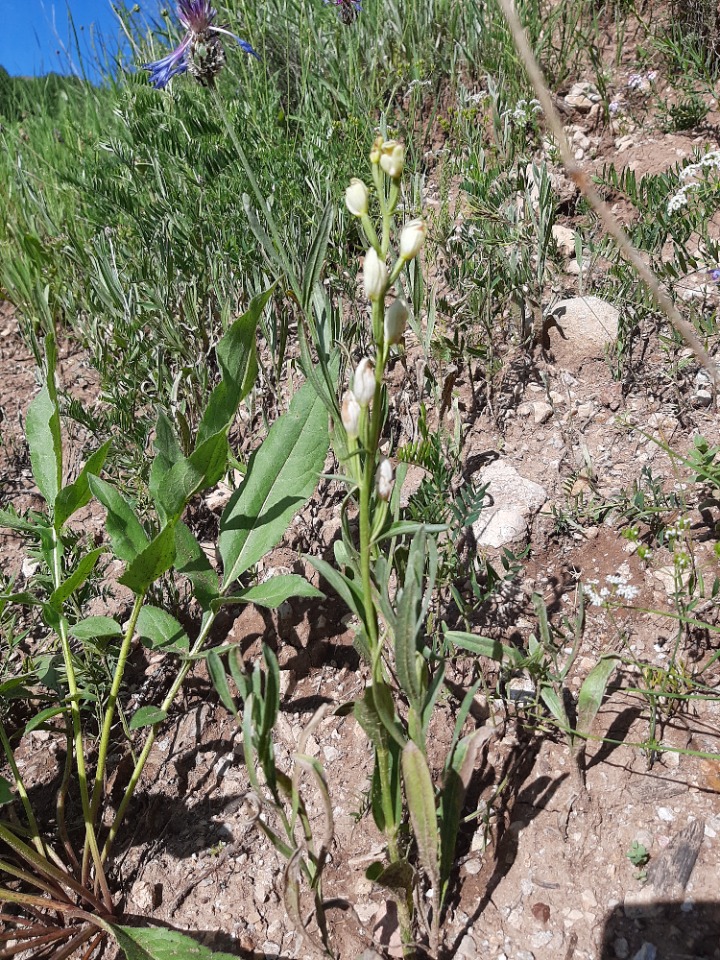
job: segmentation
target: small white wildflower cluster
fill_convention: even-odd
[[[657,77],[657,71],[652,70],[645,74],[633,73],[628,77],[627,84],[627,88],[633,92],[638,91],[644,93],[649,92]]]
[[[707,153],[696,163],[689,164],[680,171],[679,178],[682,184],[678,191],[668,201],[667,210],[668,214],[672,214],[687,206],[690,194],[708,182],[714,171],[720,171],[720,150],[712,150]]]
[[[687,533],[690,527],[690,520],[687,518],[678,518],[673,525],[667,527],[664,531],[664,538],[669,547],[673,549],[676,544],[684,541]]]
[[[514,108],[505,109],[502,114],[503,118],[511,117],[516,124],[523,126],[532,120],[534,116],[542,112],[542,108],[538,100],[534,99],[527,101],[521,98],[516,104]]]
[[[603,606],[614,600],[633,601],[639,594],[638,588],[630,584],[630,576],[618,573],[604,577],[606,585],[600,586],[598,580],[588,580],[583,585],[583,592],[593,606]]]

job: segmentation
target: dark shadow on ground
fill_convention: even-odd
[[[599,960],[614,960],[618,957],[637,957],[643,960],[720,960],[720,903],[716,902],[652,902],[630,909],[627,914],[622,906],[617,906],[607,918],[604,926],[602,948]]]

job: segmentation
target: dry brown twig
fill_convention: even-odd
[[[576,163],[566,136],[563,125],[537,61],[530,47],[523,27],[517,15],[513,0],[498,0],[512,34],[515,45],[543,109],[547,123],[557,143],[567,173],[596,213],[604,229],[615,241],[620,252],[632,265],[658,306],[693,352],[699,364],[707,371],[717,392],[720,387],[720,370],[703,346],[694,328],[681,314],[656,277],[643,260],[639,252],[632,244],[620,223],[600,196],[587,175]]]

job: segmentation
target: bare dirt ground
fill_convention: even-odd
[[[464,460],[469,473],[478,454],[488,451],[546,490],[547,502],[530,518],[528,552],[517,587],[494,622],[498,637],[525,640],[534,628],[530,595],[542,593],[554,623],[574,613],[578,582],[595,581],[599,591],[615,576],[638,590],[631,603],[612,612],[589,604],[581,651],[567,681],[575,693],[600,654],[615,649],[642,666],[625,665],[616,670],[594,730],[599,738],[587,743],[587,795],[579,790],[567,741],[534,714],[500,694],[492,670],[467,725],[489,725],[493,730],[472,782],[461,840],[445,931],[448,956],[500,960],[720,959],[720,761],[684,753],[647,750],[652,704],[635,690],[648,688],[652,666],[666,664],[677,638],[671,551],[657,543],[643,560],[617,518],[570,511],[575,523],[562,522],[572,503],[599,504],[636,482],[646,466],[667,490],[686,496],[691,528],[685,533],[706,586],[693,615],[710,625],[719,621],[711,586],[720,572],[715,551],[717,504],[703,505],[685,467],[646,433],[685,455],[698,431],[712,444],[720,442],[716,408],[698,400],[695,365],[671,382],[657,329],[652,329],[642,356],[629,360],[625,380],[615,381],[603,352],[553,341],[547,353],[539,345],[502,415],[488,409],[471,415],[470,384],[459,377],[454,388],[466,408]],[[307,955],[282,905],[282,862],[247,818],[247,778],[236,724],[217,700],[203,668],[198,667],[159,737],[140,786],[114,879],[129,911],[188,931],[215,948],[244,957],[297,959]],[[332,716],[315,731],[306,749],[325,764],[336,830],[326,890],[355,908],[332,911],[333,930],[341,960],[353,960],[369,947],[389,956],[401,956],[392,902],[364,876],[368,864],[382,853],[382,841],[366,808],[372,758],[366,737],[352,718]],[[258,658],[262,640],[277,649],[283,678],[282,714],[277,728],[279,760],[287,763],[310,717],[322,702],[336,706],[361,694],[366,679],[341,602],[330,594],[325,601],[287,606],[271,616],[249,607],[216,640],[238,643],[247,662]],[[4,442],[0,452],[0,498],[20,509],[37,506],[18,422],[35,390],[34,364],[6,305],[0,314],[0,370]],[[665,169],[710,139],[632,130],[630,146],[578,115],[572,122],[590,141],[588,169],[606,159],[631,163],[638,174]],[[698,701],[674,714],[660,703],[657,737],[678,750],[720,755],[720,710],[717,703]],[[62,750],[47,731],[37,731],[18,751],[19,768],[36,794],[49,791]],[[689,626],[680,636],[687,669],[718,651],[717,633]],[[431,761],[440,767],[459,703],[452,682],[441,704]],[[64,344],[60,375],[64,386],[94,382],[79,352]],[[163,666],[138,648],[134,664],[136,688],[163,687]],[[292,532],[266,565],[303,570],[299,542],[310,537]],[[6,536],[1,541],[4,572],[23,578],[21,543]],[[326,547],[338,530],[332,513],[316,502],[314,531]],[[460,689],[478,674],[471,657],[459,657],[450,678]],[[647,876],[625,855],[635,841],[648,849]],[[569,273],[562,279],[567,297],[580,294],[582,279]],[[708,686],[720,683],[718,663],[703,676]]]

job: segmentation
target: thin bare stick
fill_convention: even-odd
[[[619,221],[602,199],[587,175],[576,163],[565,134],[562,122],[553,102],[552,97],[528,41],[512,0],[498,0],[512,34],[515,45],[543,109],[548,126],[557,142],[566,171],[596,213],[605,231],[614,239],[621,254],[633,267],[658,306],[693,352],[698,362],[708,373],[716,389],[720,388],[720,370],[703,346],[694,328],[681,314],[656,277],[643,260],[637,249],[633,246]]]

